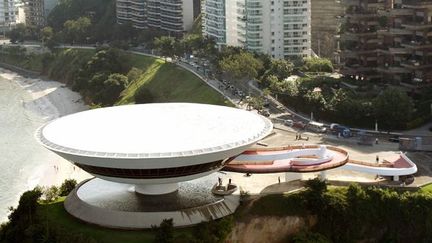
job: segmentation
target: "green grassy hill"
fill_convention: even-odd
[[[134,103],[134,94],[141,88],[147,89],[154,97],[154,102],[189,102],[225,105],[226,103],[223,97],[192,73],[172,63],[167,63],[163,60],[150,57],[132,54],[133,66],[145,70],[139,79],[132,83],[123,91],[121,100],[117,104],[125,104]]]

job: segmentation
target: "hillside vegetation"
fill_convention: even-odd
[[[221,105],[230,105],[225,101],[224,97],[192,73],[176,65],[157,58],[135,54],[112,48],[95,50],[91,49],[58,49],[51,53],[39,54],[27,53],[25,49],[18,47],[0,48],[2,53],[0,61],[34,71],[37,71],[51,79],[64,82],[83,95],[88,103],[103,106],[119,104],[165,102],[191,102]]]

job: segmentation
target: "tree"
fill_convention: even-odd
[[[173,220],[172,218],[170,219],[164,219],[161,223],[159,227],[152,227],[156,232],[155,238],[155,242],[162,243],[170,243],[174,242],[173,225]]]
[[[86,17],[79,17],[78,19],[74,20],[67,20],[64,24],[64,28],[65,40],[72,43],[76,42],[80,43],[84,43],[86,42],[88,37],[89,37],[89,31],[91,26],[91,22],[90,18]]]
[[[325,181],[321,181],[320,179],[316,178],[311,180],[306,181],[305,185],[307,190],[306,190],[304,194],[306,202],[308,206],[312,213],[319,213],[323,206],[325,202],[324,198],[324,194],[327,190],[327,185]]]
[[[52,28],[48,26],[46,27],[44,27],[41,31],[41,39],[45,46],[51,50],[57,45],[56,37],[54,32]]]
[[[160,52],[162,56],[169,57],[173,56],[174,55],[175,47],[175,39],[174,37],[162,36],[163,37],[155,38],[154,44],[156,48]]]
[[[375,116],[379,123],[383,126],[390,129],[403,128],[406,124],[411,118],[413,110],[413,105],[412,101],[405,92],[395,88],[388,88],[374,100],[373,104],[375,112]]]
[[[59,188],[53,185],[54,186],[44,188],[43,191],[43,197],[44,197],[46,202],[51,202],[57,199],[59,195]]]
[[[132,67],[127,74],[127,76],[129,83],[133,83],[135,81],[139,79],[144,72],[144,71],[138,68],[134,67]]]
[[[204,41],[202,36],[197,34],[186,34],[180,41],[180,43],[183,48],[184,52],[187,54],[191,54],[195,51],[197,51],[203,48],[204,47],[203,43]]]
[[[24,42],[26,34],[26,26],[23,24],[17,24],[13,29],[6,33],[6,35],[10,40],[12,43],[23,42]]]
[[[151,48],[155,46],[154,45],[155,39],[165,35],[165,32],[161,30],[155,30],[151,29],[153,30],[140,30],[137,37],[137,42],[142,43],[144,43],[147,48]]]
[[[241,53],[232,55],[224,58],[219,62],[219,67],[220,65],[222,71],[226,73],[233,78],[238,79],[245,80],[249,80],[257,77],[258,73],[263,67],[262,62],[254,57],[251,53],[242,51]]]
[[[128,84],[128,78],[124,75],[117,73],[113,73],[108,76],[103,82],[102,87],[96,95],[94,101],[98,103],[100,102],[101,103],[105,105],[113,105],[118,98],[119,98],[120,94],[125,88]]]
[[[309,90],[304,96],[305,99],[311,107],[311,111],[312,111],[316,114],[324,110],[325,110],[326,105],[326,101],[321,91]]]
[[[290,62],[290,61],[281,59],[279,60],[272,60],[270,65],[270,69],[266,72],[266,75],[275,75],[279,80],[283,80],[290,76],[292,73],[294,65]]]
[[[312,243],[310,242],[319,243],[328,243],[332,242],[323,235],[319,233],[312,232],[307,230],[303,230],[298,233],[294,235],[291,242],[296,243]]]
[[[32,190],[24,192],[21,196],[17,208],[10,208],[11,212],[9,216],[8,215],[9,222],[2,224],[0,238],[0,242],[31,242],[32,238],[39,233],[36,227],[30,227],[35,225],[38,220],[36,212],[38,201],[42,194],[40,188],[36,188]]]
[[[252,96],[254,97],[250,97],[246,100],[247,106],[248,109],[252,108],[258,110],[256,111],[261,111],[264,107],[264,98],[261,96]]]
[[[74,190],[77,185],[77,181],[74,179],[66,179],[61,185],[59,189],[59,196],[67,196],[70,192]]]
[[[129,61],[122,50],[117,49],[113,48],[104,49],[97,52],[86,65],[83,69],[91,75],[98,73],[125,73],[129,70],[130,66]],[[84,78],[91,78],[91,76],[88,76]]]
[[[127,23],[119,24],[115,25],[113,31],[112,35],[114,40],[123,40],[130,41],[135,38],[136,38],[138,33],[131,22],[125,22]]]
[[[333,66],[330,60],[325,58],[311,57],[307,57],[309,58],[305,58],[304,61],[303,70],[307,72],[333,72]]]

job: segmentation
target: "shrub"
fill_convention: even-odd
[[[226,238],[231,231],[234,225],[234,220],[232,216],[228,216],[221,219],[201,223],[194,228],[194,232],[195,242],[218,243],[226,242],[225,241]]]
[[[332,64],[330,60],[325,58],[320,58],[310,57],[304,59],[304,63],[303,70],[307,72],[333,72],[333,68]]]
[[[304,230],[302,231],[301,231],[292,237],[292,240],[289,242],[298,243],[312,243],[310,242],[319,243],[330,243],[331,241],[323,235],[319,233],[312,232],[310,231]]]
[[[173,231],[174,227],[173,226],[173,220],[172,218],[170,219],[164,219],[161,223],[159,227],[152,226],[152,227],[155,231],[155,242],[160,243],[169,243],[174,242],[174,238]]]
[[[59,196],[66,196],[76,187],[77,183],[78,182],[74,179],[66,179],[62,184],[59,189]]]
[[[423,117],[419,117],[415,119],[408,122],[407,121],[406,128],[409,129],[413,129],[422,125],[425,121]]]
[[[132,67],[129,71],[126,76],[127,76],[129,83],[132,83],[140,78],[140,76],[144,73],[143,70],[140,69],[135,67]]]
[[[48,187],[44,188],[43,193],[43,197],[44,197],[46,202],[51,202],[57,199],[59,195],[59,188],[55,186],[50,186],[52,187]]]

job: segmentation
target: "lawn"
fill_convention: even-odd
[[[186,102],[203,103],[221,105],[230,105],[224,98],[222,95],[210,87],[204,82],[192,73],[174,64],[165,62],[164,60],[146,56],[131,54],[131,62],[132,66],[145,70],[139,79],[129,85],[126,90],[123,91],[121,100],[116,104],[123,104],[134,103],[134,95],[137,90],[143,88],[147,89],[152,95],[154,98],[153,102]]]
[[[90,237],[94,239],[98,242],[109,243],[117,243],[121,242],[136,243],[154,242],[154,237],[153,232],[150,230],[133,231],[109,229],[85,223],[69,215],[64,208],[63,203],[66,198],[63,197],[56,201],[48,204],[41,204],[38,209],[42,219],[46,218],[51,227],[58,227],[62,228],[68,232],[72,232]],[[174,235],[186,234],[191,234],[191,228],[183,228],[181,229],[176,229]]]
[[[425,192],[427,192],[432,193],[432,184],[429,184],[427,185],[423,187],[422,187],[420,191]]]

